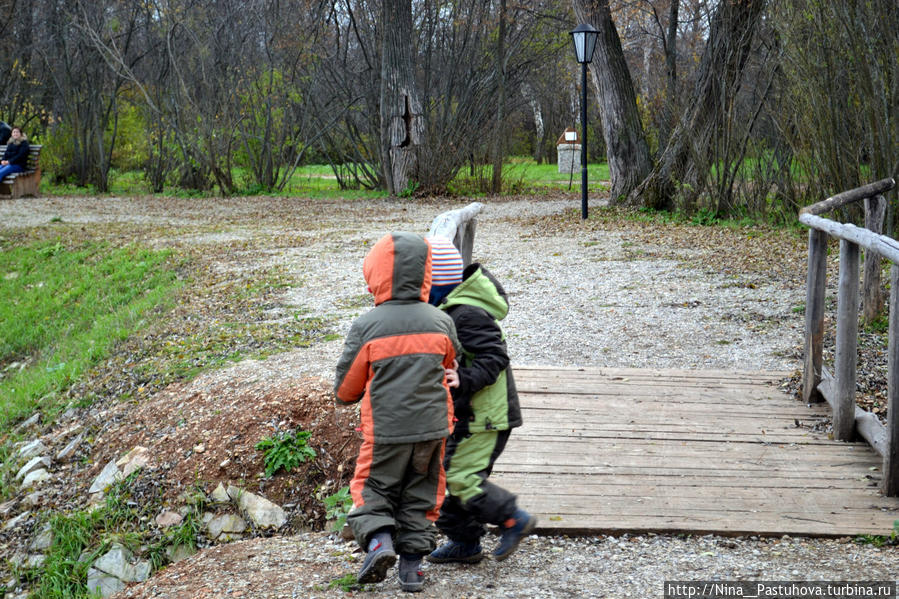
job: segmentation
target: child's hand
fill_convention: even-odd
[[[455,367],[451,369],[445,369],[445,375],[448,387],[455,388],[459,386],[459,380],[458,373]],[[457,366],[457,362],[454,362],[454,366],[458,367]]]

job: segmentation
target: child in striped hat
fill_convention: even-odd
[[[429,297],[429,303],[436,306],[458,285],[462,282],[462,277],[464,266],[462,257],[451,241],[444,237],[430,237],[429,241],[431,246],[432,270],[432,285]]]

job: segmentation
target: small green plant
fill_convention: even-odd
[[[358,583],[356,576],[352,573],[348,573],[342,577],[333,580],[329,583],[328,588],[329,589],[339,588],[345,592],[350,592],[356,590],[360,590],[362,587]]]
[[[868,322],[864,322],[864,329],[866,332],[883,334],[889,332],[889,317],[886,315],[881,315]]]
[[[316,456],[315,450],[307,445],[311,432],[298,430],[277,433],[260,441],[255,445],[256,449],[264,452],[265,472],[267,478],[282,468],[287,472]]]
[[[323,502],[326,508],[326,520],[335,520],[332,531],[340,531],[346,523],[347,517],[353,506],[353,500],[348,486],[344,486],[335,493],[324,498]]]

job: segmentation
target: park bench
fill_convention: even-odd
[[[24,196],[34,196],[38,195],[40,186],[41,174],[39,159],[42,145],[37,145],[29,144],[29,150],[28,165],[26,170],[22,172],[9,175],[0,182],[0,196],[8,196],[15,199]],[[6,145],[0,145],[0,156],[6,150]]]

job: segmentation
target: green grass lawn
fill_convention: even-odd
[[[510,157],[504,165],[504,189],[514,193],[547,190],[579,191],[581,178],[580,169],[572,175],[558,172],[557,164],[538,164],[529,157]],[[352,189],[340,189],[332,168],[328,165],[303,165],[295,171],[282,192],[267,192],[263,194],[272,196],[285,195],[318,198],[360,198],[387,197],[386,192],[378,190]],[[113,169],[110,173],[108,195],[137,195],[150,193],[148,186],[140,171],[120,171]],[[480,195],[480,181],[489,181],[492,176],[492,165],[482,165],[477,168],[476,176],[472,177],[468,168],[463,168],[450,186],[453,192],[463,195]],[[83,196],[98,195],[93,186],[79,187],[74,185],[52,183],[52,176],[45,176],[42,185],[42,193],[53,196]],[[588,180],[590,192],[602,192],[609,177],[608,165],[604,163],[588,164]],[[244,191],[239,195],[261,195],[260,191],[255,190],[250,175],[245,169],[235,167],[233,177]],[[167,187],[163,196],[197,197],[218,195],[218,191],[203,192]]]
[[[94,241],[71,248],[58,241],[8,247],[0,253],[0,401],[0,433],[7,432],[12,426],[38,409],[51,416],[65,405],[64,391],[87,370],[107,356],[113,345],[140,327],[147,311],[166,302],[178,284],[174,273],[167,264],[168,253],[129,247],[116,249]]]

